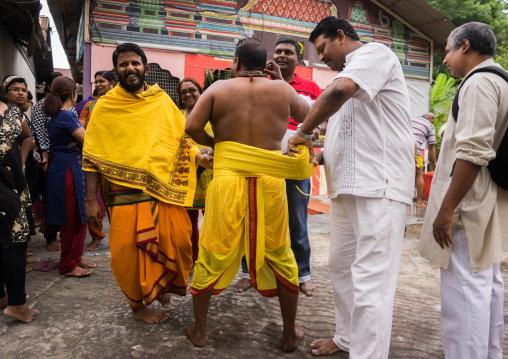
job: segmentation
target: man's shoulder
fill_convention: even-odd
[[[381,61],[380,58],[384,61],[378,65],[384,64],[387,65],[392,66],[397,62],[400,66],[400,62],[394,52],[385,45],[378,43],[367,43],[362,46],[353,52],[353,55],[350,61],[352,63],[359,61]]]
[[[501,86],[501,88],[508,88],[508,81],[503,78],[503,77],[496,73],[492,72],[482,71],[484,72],[477,72],[471,75],[469,79],[464,83],[464,88],[471,86],[480,85],[494,85]],[[488,67],[494,67],[500,70],[508,77],[508,72],[500,65],[494,62],[493,65]],[[483,66],[479,68],[487,67]]]

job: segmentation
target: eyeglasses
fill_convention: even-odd
[[[10,88],[6,91],[14,92],[18,92],[27,93],[27,89],[26,88],[22,88],[12,87],[14,88]]]
[[[196,88],[190,88],[190,89],[186,91],[184,90],[180,91],[180,95],[181,97],[185,97],[187,94],[191,94],[192,95],[198,91],[198,89]]]

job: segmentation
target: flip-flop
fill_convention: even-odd
[[[41,268],[40,270],[44,272],[48,272],[52,270],[60,267],[60,261],[55,259],[52,259],[46,266],[42,267]]]
[[[43,271],[42,267],[43,268],[47,267],[48,265],[52,260],[51,258],[44,258],[40,260],[39,260],[38,264],[34,267],[33,266],[33,270],[39,271]]]
[[[49,264],[47,268],[49,269],[46,271],[51,271],[51,270],[59,268],[61,263],[60,261],[55,259],[56,260],[54,260]]]

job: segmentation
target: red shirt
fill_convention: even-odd
[[[301,97],[305,99],[310,106],[312,106],[317,98],[322,92],[320,88],[314,81],[301,78],[298,74],[294,73],[295,77],[292,81],[288,82],[296,91]],[[290,117],[289,122],[288,129],[296,131],[298,123],[294,119]]]

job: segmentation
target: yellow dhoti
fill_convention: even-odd
[[[301,179],[311,177],[315,168],[309,163],[307,147],[301,147],[302,153],[297,158],[283,157],[279,151],[269,151],[233,142],[219,142],[215,147],[214,166],[214,178],[208,187],[206,200],[205,215],[201,231],[199,256],[195,267],[191,289],[191,294],[201,294],[213,288],[213,294],[219,294],[229,285],[237,274],[241,259],[245,252],[251,279],[254,287],[261,294],[268,297],[278,295],[276,277],[290,291],[298,293],[298,269],[290,244],[287,201],[284,178]]]
[[[149,196],[138,192],[142,196],[148,197],[146,201],[132,204],[117,205],[109,208],[111,225],[110,230],[111,267],[116,280],[131,306],[135,308],[150,304],[164,293],[186,294],[189,272],[192,264],[191,243],[190,239],[191,231],[191,224],[187,214],[183,207],[170,204],[155,200],[149,200]],[[127,196],[131,194],[122,193]]]

